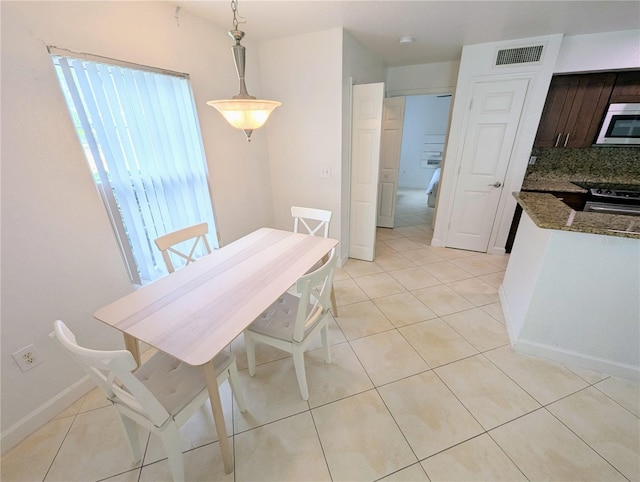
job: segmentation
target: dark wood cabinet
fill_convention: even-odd
[[[617,77],[617,73],[562,75],[553,77],[541,119],[534,146],[539,147],[590,147],[594,142],[602,119],[605,113]]]
[[[610,103],[640,103],[640,71],[630,71],[626,72],[618,72],[616,80],[610,99]]]

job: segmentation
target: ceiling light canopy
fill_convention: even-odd
[[[275,101],[258,99],[248,94],[245,82],[245,47],[239,43],[246,34],[238,29],[237,10],[237,0],[232,0],[231,5],[233,13],[233,27],[229,34],[236,42],[232,47],[235,66],[239,81],[239,93],[230,99],[209,101],[207,104],[217,109],[234,128],[242,129],[245,133],[250,143],[252,131],[263,126],[274,109],[281,105],[281,102]]]

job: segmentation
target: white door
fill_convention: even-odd
[[[393,228],[396,199],[398,175],[401,151],[405,104],[405,97],[384,98],[383,107],[379,183],[378,190],[378,204],[377,227]]]
[[[352,95],[351,199],[350,206],[350,228],[349,257],[373,262],[374,257],[377,210],[377,195],[379,168],[383,97],[384,97],[384,82],[373,84],[354,85]]]
[[[495,82],[474,82],[472,88],[472,97],[455,193],[446,246],[475,251],[486,252],[493,227],[505,177],[509,163],[529,81],[527,78]]]

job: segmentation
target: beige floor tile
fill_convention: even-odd
[[[406,289],[411,291],[441,284],[440,280],[437,279],[420,267],[413,266],[412,267],[389,272],[389,274],[399,282]]]
[[[211,443],[218,440],[218,438],[213,419],[210,402],[208,401],[180,428],[181,446],[183,452]],[[222,404],[226,430],[229,435],[233,434],[233,402],[231,390],[229,384],[225,382],[220,387],[220,396]],[[159,437],[152,434],[150,438],[144,458],[144,466],[168,457]],[[243,384],[240,388],[244,388]]]
[[[428,365],[397,330],[392,330],[351,341],[351,346],[368,374],[375,385],[379,386],[429,369]]]
[[[59,419],[67,417],[76,415],[80,411],[84,401],[87,395],[85,395],[70,405],[55,416],[53,420]],[[106,398],[103,394],[103,398],[107,399]]]
[[[417,249],[413,249],[402,251],[402,255],[406,257],[413,262],[418,265],[423,265],[440,262],[444,261],[444,258],[436,254],[428,247],[420,247]]]
[[[605,374],[579,367],[574,366],[566,365],[566,369],[567,368],[579,376],[590,384],[595,384],[609,377],[610,375]]]
[[[393,325],[384,315],[382,311],[371,301],[363,301],[353,304],[344,306],[340,308],[339,316],[336,321],[347,340],[351,340],[361,337],[393,329]]]
[[[457,249],[440,247],[430,247],[431,251],[445,259],[450,260],[468,257],[477,255],[477,252],[461,250]]]
[[[276,482],[293,481],[321,481],[331,480],[323,454],[323,451],[310,413],[306,412],[236,435],[234,443],[236,454],[236,481],[272,481]]]
[[[541,409],[490,431],[490,435],[506,453],[509,457],[530,480],[585,481],[622,481],[626,480],[621,474],[545,409]]]
[[[385,255],[398,255],[399,253],[390,247],[386,242],[387,241],[376,240],[375,249],[376,262],[378,259],[378,257]]]
[[[442,319],[458,333],[462,336],[479,351],[484,351],[498,347],[509,343],[509,339],[506,330],[505,326],[478,308],[476,308],[441,317]]]
[[[447,286],[468,300],[476,306],[481,306],[494,303],[499,302],[497,287],[496,288],[478,278],[470,278],[472,279],[463,280],[447,284]]]
[[[457,266],[475,276],[481,276],[497,272],[502,270],[502,268],[498,267],[493,264],[483,260],[482,258],[476,255],[462,258],[454,259],[452,262]]]
[[[309,406],[313,408],[331,402],[374,388],[373,384],[348,343],[332,346],[331,350],[332,360],[330,364],[325,364],[324,350],[320,349],[305,353],[305,363],[309,392]]]
[[[640,385],[636,382],[615,377],[610,377],[594,385],[596,388],[639,417],[640,417]]]
[[[116,409],[111,406],[83,413],[77,415],[55,459],[47,476],[46,481],[63,481],[67,482],[76,481],[97,480],[130,470],[141,465],[133,463],[133,457],[127,441],[125,432],[118,418]],[[142,451],[146,445],[148,438],[148,432],[140,430],[140,440]]]
[[[459,267],[455,265],[450,261],[443,261],[441,262],[433,263],[421,266],[425,271],[432,275],[443,283],[448,283],[458,281],[465,279],[472,278],[473,275]]]
[[[478,355],[473,357],[458,361],[442,367],[434,369],[437,374],[482,425],[488,430],[515,418],[519,417],[540,407],[537,402],[482,355]]]
[[[484,355],[489,359],[521,387],[525,390],[543,406],[584,388],[589,385],[584,380],[560,364],[536,357],[514,352],[509,345],[487,352]]]
[[[10,450],[3,454],[0,466],[0,480],[7,482],[14,481],[39,481],[43,480],[61,445],[74,419],[73,416],[54,419],[27,437]]]
[[[348,273],[351,277],[355,277],[383,272],[384,270],[378,265],[374,262],[371,262],[349,258],[341,269]]]
[[[239,370],[239,378],[243,391],[247,411],[243,413],[235,409],[233,413],[234,423],[234,430],[236,434],[243,431],[308,410],[308,403],[301,398],[292,358],[287,358],[257,366],[255,376],[250,377],[247,370]]]
[[[451,448],[441,453],[422,461],[422,466],[427,473],[431,482],[445,481],[458,482],[470,482],[475,481],[479,482],[492,481],[497,482],[501,481],[505,482],[526,481],[527,479],[491,438],[486,433],[473,439]]]
[[[475,355],[479,352],[459,334],[443,321],[440,319],[435,319],[399,328],[400,332],[427,362],[432,367],[436,367],[471,356]]]
[[[384,273],[380,273],[361,276],[354,279],[356,283],[365,293],[371,300],[383,296],[405,292],[405,288],[386,272]]]
[[[185,476],[185,480],[190,481],[212,481],[210,480],[234,482],[234,473],[225,474],[219,446],[217,441],[190,451],[183,454]],[[163,460],[143,467],[140,476],[140,482],[173,482],[167,458]],[[232,446],[234,441],[230,438],[229,442]]]
[[[380,480],[380,482],[430,482],[425,472],[419,463],[417,463],[405,468],[400,470]]]
[[[594,387],[590,387],[547,406],[548,410],[621,472],[630,480],[640,480],[640,420]]]
[[[377,298],[374,302],[381,311],[391,322],[394,326],[399,327],[436,318],[437,316],[433,311],[428,308],[411,293],[403,293],[399,294]]]
[[[382,241],[404,237],[394,229],[382,228],[376,228],[376,239]]]
[[[422,234],[418,236],[411,236],[406,238],[416,243],[422,247],[430,247],[433,234],[433,231],[425,225],[423,225],[424,229],[421,228]]]
[[[374,389],[312,410],[313,416],[333,481],[345,481],[376,480],[416,462],[417,460],[379,395]]]
[[[483,311],[504,325],[505,321],[504,314],[500,302],[495,302],[497,303],[493,303],[479,307]]]
[[[424,236],[424,231],[421,231],[420,229],[413,225],[405,227],[402,227],[395,229],[396,232],[407,238],[416,237],[420,238]]]
[[[509,261],[510,256],[509,254],[501,255],[494,255],[485,253],[476,254],[478,258],[495,265],[505,271]]]
[[[439,316],[443,316],[449,314],[473,308],[473,304],[447,286],[443,285],[436,286],[417,290],[413,292],[415,296],[432,310]]]
[[[133,470],[111,477],[104,479],[103,478],[104,482],[139,482],[142,469],[138,468]],[[160,480],[158,477],[154,480]]]
[[[422,248],[420,244],[410,240],[404,237],[400,238],[385,240],[385,243],[390,247],[397,252],[405,252],[411,250],[416,250]]]
[[[418,459],[423,459],[484,432],[482,427],[434,373],[429,371],[380,387],[378,391],[406,438]]]
[[[387,271],[397,270],[416,266],[411,261],[394,250],[390,248],[390,251],[386,252],[380,252],[376,244],[376,252],[375,263]]]
[[[341,267],[336,267],[334,271],[334,281],[342,280],[346,279],[350,279],[350,277],[348,273]]]
[[[504,277],[505,271],[501,271],[485,275],[477,278],[485,282],[493,287],[497,289],[502,285]]]
[[[256,365],[259,365],[286,358],[291,356],[290,354],[284,351],[266,344],[260,343],[256,343],[255,347]],[[236,357],[236,363],[239,370],[247,369],[248,365],[246,351],[246,347],[243,334],[240,334],[231,344],[231,351]]]
[[[106,407],[111,405],[111,402],[107,398],[104,392],[100,388],[96,387],[89,392],[84,398],[82,405],[79,412],[84,412],[98,408]]]
[[[334,281],[333,286],[336,299],[336,303],[339,307],[342,306],[351,304],[362,301],[368,300],[367,296],[361,288],[356,283],[352,278],[338,281]],[[342,310],[339,310],[339,316],[342,316]]]

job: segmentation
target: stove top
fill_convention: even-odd
[[[617,202],[627,202],[635,204],[640,204],[640,184],[626,184],[604,183],[573,183],[588,190],[590,198],[606,201]]]

